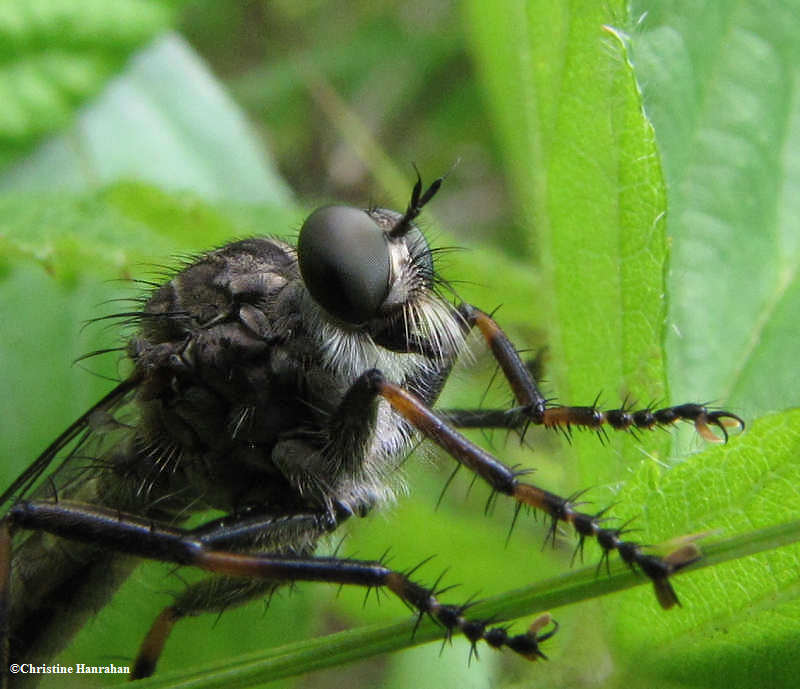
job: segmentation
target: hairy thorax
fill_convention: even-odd
[[[420,355],[391,352],[375,345],[367,334],[339,329],[309,297],[300,280],[294,249],[274,239],[248,239],[204,255],[154,292],[145,306],[140,333],[130,342],[129,352],[144,381],[136,397],[141,419],[130,461],[115,462],[132,490],[149,492],[163,502],[180,489],[180,503],[235,512],[254,505],[287,512],[302,507],[341,504],[350,511],[363,511],[392,493],[386,481],[407,450],[411,434],[406,424],[389,418],[389,407],[376,402],[373,414],[352,437],[352,452],[323,452],[330,439],[329,419],[358,374],[368,366],[380,366],[404,384],[423,378],[427,360]],[[346,455],[359,458],[356,465]]]

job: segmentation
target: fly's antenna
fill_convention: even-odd
[[[438,177],[427,189],[423,194],[422,189],[422,181],[419,171],[415,165],[413,166],[417,176],[417,180],[413,188],[409,204],[405,212],[388,234],[390,238],[395,239],[403,236],[410,230],[413,220],[419,215],[423,208],[436,194],[439,190],[446,176]]]

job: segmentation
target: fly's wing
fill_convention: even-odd
[[[134,375],[119,384],[75,421],[57,437],[31,465],[27,467],[0,497],[0,509],[10,501],[21,499],[29,494],[40,478],[64,451],[68,451],[50,476],[54,479],[74,459],[79,455],[81,450],[95,433],[96,420],[118,408],[129,399],[140,381],[138,376]]]
[[[18,529],[14,536],[12,559],[10,565],[10,596],[6,594],[6,611],[8,657],[17,662],[46,663],[63,649],[90,617],[105,605],[134,567],[137,561],[90,543],[66,543],[35,530]],[[109,459],[109,451],[131,434],[131,427],[117,419],[131,401],[142,379],[135,374],[121,382],[64,430],[0,497],[0,503],[6,511],[14,501],[29,499],[58,500],[63,497],[93,504],[97,497],[95,475]]]

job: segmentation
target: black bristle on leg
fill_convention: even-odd
[[[574,428],[586,428],[602,434],[601,438],[603,442],[607,439],[606,426],[618,431],[629,432],[667,427],[682,421],[692,423],[699,434],[708,442],[727,442],[729,437],[728,428],[744,429],[745,425],[743,419],[734,413],[723,410],[713,410],[704,404],[687,403],[656,409],[650,406],[637,410],[631,410],[625,403],[621,408],[609,410],[599,409],[596,399],[592,406],[574,406],[548,405],[542,414],[529,422],[560,431],[569,438]],[[711,430],[712,426],[720,430],[721,438]]]

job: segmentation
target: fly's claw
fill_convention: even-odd
[[[539,645],[557,633],[559,627],[557,622],[551,617],[549,613],[545,613],[534,620],[526,633],[512,637],[508,646],[527,659],[533,661],[539,658],[547,659],[547,656],[540,650]],[[542,634],[538,632],[550,624],[554,625],[551,630]]]
[[[720,533],[720,530],[707,530],[685,535],[670,540],[656,547],[666,553],[663,558],[664,561],[674,568],[673,571],[677,571],[701,559],[702,555],[701,549],[696,542],[706,537]]]
[[[547,659],[546,655],[540,650],[540,644],[553,636],[558,630],[558,623],[551,617],[549,613],[545,613],[534,620],[525,633],[513,636],[508,635],[506,628],[502,627],[495,627],[487,631],[483,637],[486,643],[495,648],[507,647],[528,660]],[[542,634],[538,633],[552,623],[553,628],[549,631]]]
[[[724,410],[712,411],[708,411],[706,407],[702,406],[701,411],[694,420],[694,425],[697,431],[706,441],[718,443],[729,441],[728,429],[733,428],[743,432],[746,423],[737,415]],[[720,429],[723,437],[721,438],[711,430],[710,426],[715,426]],[[700,406],[698,405],[684,405],[687,406]]]
[[[639,545],[630,544],[631,554],[636,556],[636,564],[646,576],[650,578],[653,583],[657,599],[663,609],[668,609],[676,605],[680,606],[680,602],[669,580],[672,575],[702,558],[702,553],[695,541],[706,536],[708,532],[703,532],[675,539],[663,545],[666,547],[676,546],[663,557],[641,553]],[[632,564],[621,549],[620,554],[627,563]]]

